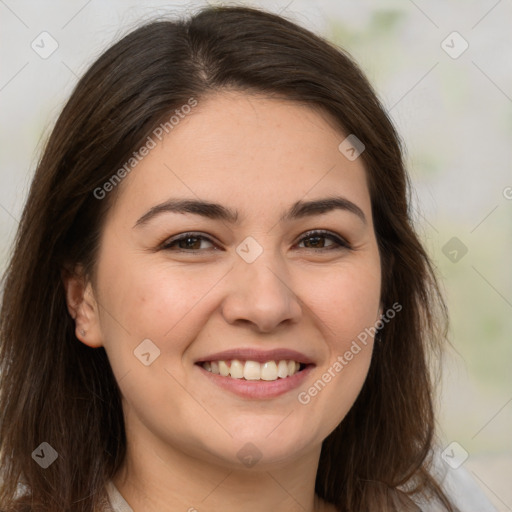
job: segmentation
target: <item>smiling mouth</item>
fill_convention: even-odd
[[[275,381],[279,379],[286,379],[305,369],[308,365],[292,360],[282,360],[276,361],[272,360],[261,363],[256,361],[248,360],[244,361],[242,360],[235,359],[231,360],[206,361],[199,364],[201,367],[214,374],[233,379],[239,379],[251,381]]]

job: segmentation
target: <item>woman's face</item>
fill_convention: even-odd
[[[322,441],[347,414],[362,387],[370,362],[373,340],[360,335],[380,317],[380,260],[373,227],[370,199],[361,158],[349,159],[337,148],[345,138],[321,113],[299,104],[227,91],[203,100],[124,178],[104,227],[98,259],[94,304],[83,341],[92,346],[104,345],[121,391],[128,436],[163,453],[166,449],[229,466],[275,464],[319,449]],[[336,199],[336,205],[324,208],[314,202]],[[199,204],[180,212],[179,201]],[[312,230],[327,230],[327,234],[314,234]]]

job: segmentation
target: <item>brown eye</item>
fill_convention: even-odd
[[[187,233],[185,234],[173,239],[166,242],[162,245],[162,249],[167,250],[175,250],[187,252],[199,252],[206,249],[200,249],[201,244],[202,240],[208,243],[213,244],[209,239],[203,236],[192,233]],[[177,249],[173,248],[177,247]]]
[[[307,235],[300,240],[299,244],[305,242],[306,246],[303,248],[317,250],[322,250],[345,249],[350,248],[350,245],[344,240],[336,235],[327,231],[314,231],[307,233]],[[328,239],[335,242],[330,244],[326,245],[324,241]]]

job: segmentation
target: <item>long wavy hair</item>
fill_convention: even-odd
[[[435,440],[433,365],[440,357],[447,330],[447,313],[431,262],[414,229],[410,198],[410,185],[399,138],[387,114],[361,70],[344,50],[279,15],[248,7],[208,7],[185,19],[153,21],[135,29],[103,53],[80,79],[56,123],[38,163],[5,274],[0,323],[0,424],[1,510],[93,512],[105,498],[105,485],[124,461],[126,443],[120,393],[104,348],[89,348],[74,337],[74,322],[67,310],[62,272],[79,264],[93,277],[103,221],[117,193],[115,189],[101,201],[94,194],[143,144],[149,134],[192,96],[198,100],[223,89],[254,92],[305,104],[328,113],[340,128],[340,137],[354,133],[367,147],[361,156],[365,167],[382,266],[382,302],[384,310],[397,301],[403,310],[380,331],[365,384],[349,413],[323,443],[316,480],[316,494],[342,511],[415,510],[412,494],[439,501],[440,509],[454,510],[432,470],[432,450]],[[58,452],[58,459],[45,470],[36,463],[32,453],[44,441]]]

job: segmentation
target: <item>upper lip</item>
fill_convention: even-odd
[[[304,354],[295,350],[291,350],[282,348],[264,351],[256,349],[246,348],[240,348],[236,349],[232,349],[208,355],[196,361],[196,363],[201,363],[209,361],[228,360],[248,360],[263,363],[269,361],[292,360],[305,364],[313,364],[313,360]]]

